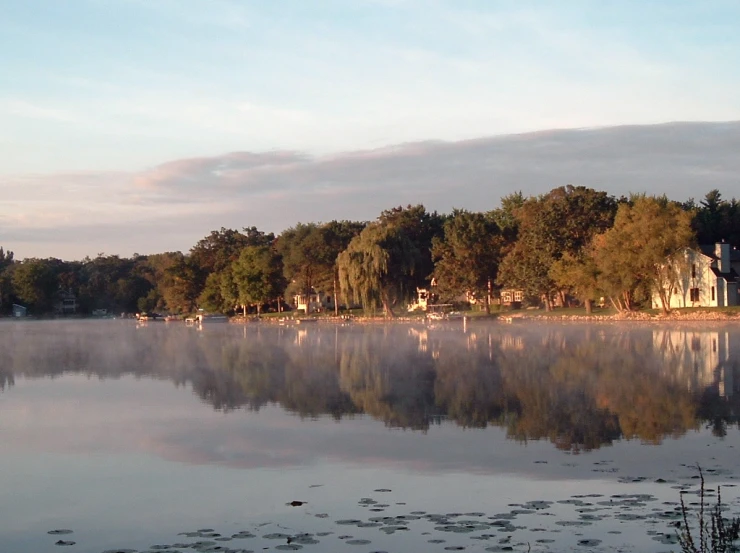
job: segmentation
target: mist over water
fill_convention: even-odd
[[[434,536],[409,526],[401,535],[358,527],[370,544],[348,547],[333,523],[345,517],[364,521],[375,504],[385,505],[378,516],[408,517],[410,512],[479,512],[486,521],[528,501],[554,501],[540,513],[552,515],[545,525],[524,507],[513,526],[495,527],[496,537],[483,537],[477,546],[556,551],[568,549],[580,539],[599,539],[589,550],[628,545],[642,551],[670,550],[655,537],[668,530],[667,519],[634,519],[641,532],[624,536],[619,515],[600,513],[598,522],[587,518],[589,507],[560,502],[593,492],[607,497],[632,492],[654,496],[656,503],[627,507],[656,512],[657,500],[676,503],[680,486],[696,485],[694,465],[700,462],[712,484],[734,485],[740,389],[739,330],[728,326],[572,325],[451,324],[434,327],[419,325],[207,325],[200,329],[177,324],[108,321],[0,322],[0,511],[11,513],[0,521],[0,538],[20,550],[56,551],[59,547],[46,531],[61,527],[73,529],[74,551],[98,551],[124,547],[146,552],[153,543],[186,546],[180,532],[223,525],[220,548],[262,550],[262,542],[235,544],[234,532],[251,531],[271,549],[286,542],[272,542],[257,530],[271,525],[294,538],[300,532],[333,531],[305,550],[445,550],[452,542],[430,543]],[[588,526],[556,527],[555,520],[588,521]],[[486,536],[491,528],[478,525],[471,536]],[[440,528],[453,524],[455,519],[430,519]],[[305,506],[288,506],[292,500],[308,501]],[[722,494],[734,502],[733,487]],[[459,545],[475,551],[472,541]],[[359,509],[364,515],[344,516]]]

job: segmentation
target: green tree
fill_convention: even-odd
[[[54,298],[59,286],[57,275],[60,267],[63,263],[60,259],[45,259],[28,258],[15,265],[11,278],[14,293],[21,302],[37,313],[45,313],[53,311]]]
[[[549,275],[560,289],[570,289],[580,299],[584,302],[587,314],[592,314],[593,300],[599,290],[598,270],[595,261],[588,251],[583,251],[578,256],[566,252],[561,258],[553,263],[549,271]]]
[[[336,260],[339,254],[347,247],[351,240],[361,232],[366,224],[349,221],[333,221],[322,225],[312,223],[306,224],[299,224],[283,232],[276,241],[276,246],[283,259],[284,274],[289,283],[289,291],[307,294],[314,290],[333,290],[333,294],[336,299],[338,281]]]
[[[180,251],[163,253],[146,256],[146,266],[142,268],[142,272],[154,287],[156,292],[147,294],[146,299],[140,302],[149,306],[149,310],[156,309],[168,309],[174,311],[188,311],[197,288],[186,280],[176,281],[176,275],[185,273],[187,279],[187,273],[185,257]],[[182,288],[177,289],[181,283]]]
[[[508,243],[513,244],[517,237],[519,224],[516,213],[522,206],[526,200],[522,192],[519,191],[500,198],[500,207],[489,212],[488,215],[497,225]]]
[[[399,226],[374,223],[365,228],[338,257],[339,282],[343,294],[351,297],[353,301],[362,305],[364,309],[375,309],[381,305],[386,316],[394,317],[393,306],[409,297],[409,287],[417,282],[417,273],[422,264],[422,253]]]
[[[611,226],[616,209],[616,201],[608,194],[584,187],[568,186],[554,189],[547,194],[526,200],[515,212],[518,225],[518,234],[516,242],[501,264],[499,274],[499,283],[504,286],[523,289],[527,295],[542,298],[547,309],[551,308],[551,297],[553,293],[564,294],[550,274],[553,264],[566,253],[576,256],[583,250],[595,234],[602,232]]]
[[[395,208],[382,212],[377,222],[370,224],[350,242],[346,250],[341,253],[337,260],[340,287],[345,297],[350,297],[368,310],[382,306],[386,316],[394,316],[393,307],[411,298],[418,287],[426,285],[434,269],[431,252],[433,238],[441,236],[444,218],[436,213],[428,213],[422,205]]]
[[[698,244],[713,244],[718,242],[725,241],[735,245],[740,244],[740,203],[734,198],[729,201],[722,199],[721,193],[717,189],[709,191],[698,206],[687,206],[683,208],[690,212],[694,207],[696,216],[693,222],[693,227],[697,235]]]
[[[9,250],[5,251],[3,247],[0,247],[0,271],[2,271],[14,262],[14,252]]]
[[[435,264],[434,273],[441,296],[451,299],[469,291],[477,297],[484,297],[486,312],[490,313],[491,285],[495,281],[504,240],[497,223],[480,213],[473,213],[463,210],[454,210],[451,216],[444,224],[444,238],[433,238],[432,253]]]
[[[696,242],[691,225],[693,213],[684,211],[679,204],[661,198],[640,195],[632,197],[631,203],[620,204],[613,227],[594,239],[594,258],[600,274],[601,287],[606,291],[615,306],[621,310],[633,309],[636,293],[640,291],[647,294],[653,291],[658,292],[664,313],[670,311],[670,296],[676,284],[676,267],[668,259]]]
[[[6,251],[0,246],[0,312],[1,312],[9,308],[12,302],[12,284],[11,273],[14,262],[14,255],[12,251]]]
[[[233,280],[238,292],[239,303],[244,306],[245,316],[247,304],[256,306],[258,315],[262,312],[262,305],[272,300],[277,299],[282,296],[286,284],[283,275],[282,259],[272,246],[252,246],[245,248],[232,266]]]
[[[228,269],[238,258],[244,248],[251,246],[266,246],[272,244],[276,237],[271,233],[265,233],[254,227],[246,227],[239,231],[222,227],[219,231],[213,231],[207,236],[197,242],[188,255],[188,265],[193,269],[189,277],[193,280],[192,287],[192,292],[197,298],[196,303],[203,308],[213,311],[229,311],[233,306],[227,306],[219,292],[222,273]],[[181,277],[185,277],[187,273],[181,272]]]

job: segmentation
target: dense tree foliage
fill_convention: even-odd
[[[683,203],[642,195],[619,199],[591,188],[568,185],[533,198],[518,192],[502,197],[498,208],[485,212],[454,210],[449,216],[427,211],[421,204],[382,211],[375,222],[332,221],[328,223],[299,223],[276,236],[253,227],[215,230],[195,244],[188,253],[172,252],[124,257],[103,254],[78,261],[27,258],[19,261],[13,252],[0,245],[0,313],[7,314],[13,303],[21,303],[37,316],[57,311],[62,296],[75,296],[78,313],[154,311],[188,313],[198,309],[226,313],[303,293],[322,291],[336,298],[341,288],[346,303],[357,303],[370,310],[380,308],[389,316],[412,299],[418,288],[429,288],[434,278],[436,295],[444,301],[458,301],[471,295],[486,305],[504,288],[522,291],[528,303],[549,307],[577,300],[590,310],[594,299],[605,296],[621,311],[643,306],[653,294],[662,298],[666,310],[676,275],[676,264],[665,263],[668,257],[687,246],[725,241],[736,247],[740,244],[740,206],[738,200],[725,200],[717,190],[712,190],[698,203],[691,199]],[[270,293],[246,293],[242,254],[251,247],[269,257],[269,267],[281,267],[281,276],[270,271]]]
[[[308,294],[315,290],[331,290],[336,286],[337,257],[362,230],[366,224],[347,221],[333,221],[327,224],[301,223],[286,230],[278,237],[276,247],[282,257],[285,276],[289,283],[289,292]]]
[[[558,284],[551,273],[554,264],[566,254],[578,257],[589,242],[592,236],[611,227],[616,209],[616,201],[604,192],[600,192],[581,186],[569,186],[554,189],[547,194],[527,199],[514,212],[518,229],[517,240],[502,262],[500,267],[499,282],[503,286],[523,289],[530,297],[543,298],[546,308],[550,308],[552,294],[563,293],[562,282]]]
[[[237,294],[237,302],[243,307],[246,316],[246,306],[255,306],[258,316],[261,312],[263,304],[273,300],[280,301],[285,285],[282,262],[280,257],[272,246],[261,245],[263,246],[250,246],[242,250],[240,257],[232,264],[232,278]]]
[[[444,224],[444,234],[442,238],[434,237],[432,245],[432,253],[435,264],[434,272],[439,293],[444,301],[451,301],[469,292],[477,299],[483,298],[486,310],[489,313],[492,293],[492,283],[495,282],[505,240],[497,223],[489,216],[479,213],[473,213],[462,210],[454,210],[451,216]]]
[[[612,228],[597,236],[594,242],[593,255],[599,276],[600,286],[609,296],[614,305],[620,310],[631,309],[640,291],[645,295],[657,290],[665,313],[669,310],[669,299],[676,281],[675,265],[666,262],[669,257],[692,244],[695,238],[691,228],[692,212],[683,210],[679,205],[664,198],[657,198],[642,195],[633,197],[631,202],[621,204]]]
[[[386,316],[394,316],[394,306],[405,304],[415,293],[417,287],[425,286],[434,269],[431,250],[434,237],[442,236],[443,218],[435,213],[428,213],[422,205],[393,208],[383,212],[375,223],[370,224],[350,242],[346,250],[339,255],[338,261],[339,279],[342,292],[365,308],[374,309],[381,305]]]

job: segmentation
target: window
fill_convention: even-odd
[[[696,264],[692,264],[692,274],[691,278],[694,279],[696,278]]]
[[[514,301],[517,302],[521,302],[523,298],[523,294],[521,290],[518,290],[514,292]]]
[[[698,302],[699,300],[699,288],[691,288],[690,291],[690,301],[693,302]]]
[[[715,301],[715,288],[713,285],[711,288],[711,300],[714,301]]]

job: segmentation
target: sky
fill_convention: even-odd
[[[622,190],[701,196],[715,187],[731,198],[738,166],[728,145],[738,139],[738,126],[696,127],[661,125],[674,122],[731,122],[739,120],[740,3],[733,0],[682,1],[508,0],[0,0],[0,245],[22,256],[77,258],[104,252],[125,255],[187,249],[216,228],[253,226],[276,233],[298,222],[351,218],[369,220],[390,206],[421,201],[439,211],[495,208],[501,196],[519,190],[535,195],[568,183]],[[534,141],[537,147],[491,164],[491,153],[501,141],[514,145]],[[642,182],[631,169],[633,134],[645,141],[638,164],[652,179]],[[680,165],[694,178],[682,188],[659,176]],[[616,125],[623,129],[604,143],[594,133]],[[441,183],[437,156],[442,147],[447,155]],[[713,137],[697,142],[696,129]],[[558,134],[555,129],[579,129]]]

